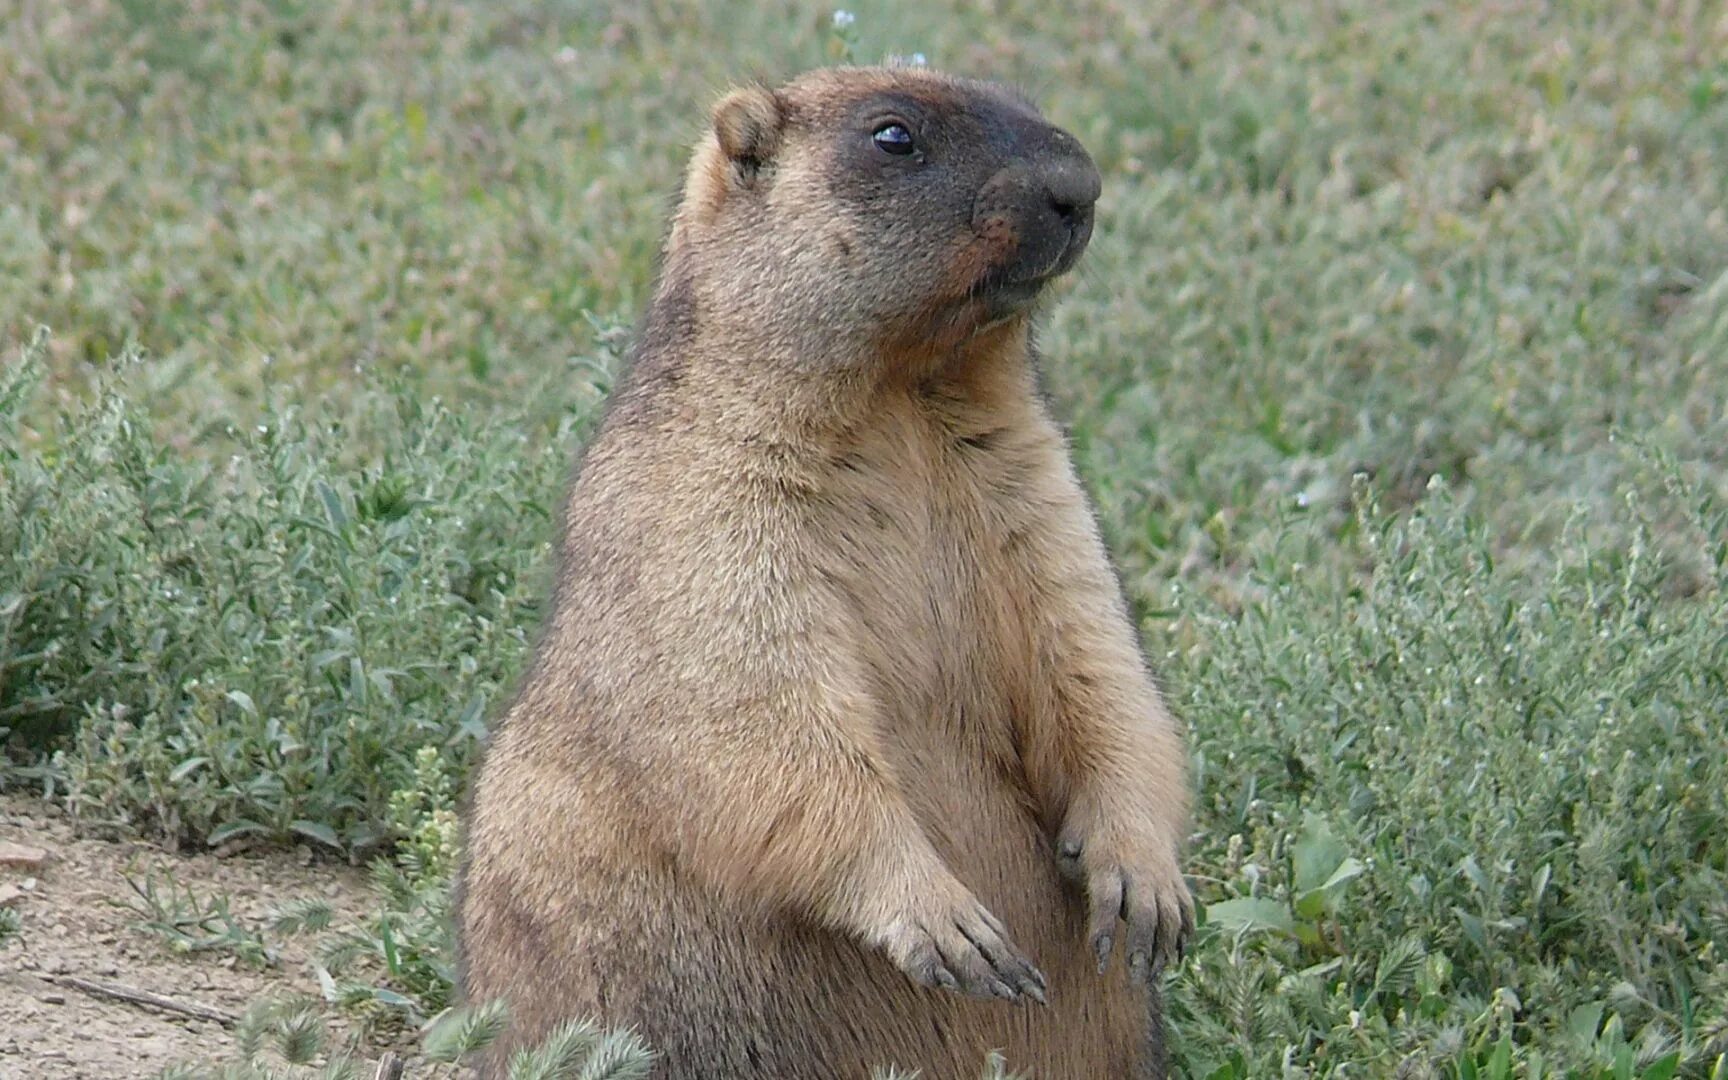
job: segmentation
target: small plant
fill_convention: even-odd
[[[121,875],[133,895],[128,899],[110,902],[139,916],[133,928],[165,941],[173,951],[183,954],[215,952],[230,953],[248,965],[260,968],[275,964],[276,953],[266,945],[261,935],[232,914],[228,895],[219,891],[202,896],[189,884],[180,882],[171,870],[151,868],[140,874],[128,871]]]
[[[350,1053],[333,1048],[327,1023],[320,1014],[316,1002],[301,998],[277,998],[255,1001],[242,1017],[234,1032],[236,1061],[210,1065],[178,1064],[160,1072],[156,1080],[359,1080],[362,1071]]]
[[[381,899],[382,909],[364,924],[337,930],[318,945],[319,977],[326,999],[360,1014],[370,1022],[394,1021],[417,1025],[448,1003],[454,982],[452,934],[448,882],[445,878],[419,878],[382,858],[371,864],[371,880]]]
[[[509,1080],[640,1080],[647,1076],[653,1057],[635,1035],[627,1031],[603,1031],[589,1022],[574,1020],[562,1025],[537,1047],[521,1050],[511,1057],[507,1070]]]
[[[434,1062],[455,1063],[492,1045],[508,1026],[508,1012],[501,1001],[495,1000],[476,1005],[448,1010],[429,1026],[423,1041],[426,1056]]]
[[[412,783],[390,796],[391,819],[399,838],[392,858],[379,858],[371,864],[371,881],[382,906],[375,916],[363,924],[332,929],[333,912],[329,905],[314,899],[292,904],[275,913],[273,928],[282,934],[327,934],[318,947],[319,976],[326,999],[372,1023],[395,1022],[417,1025],[441,1011],[450,999],[454,978],[449,884],[458,853],[454,782],[449,765],[434,747],[424,747],[415,754]]]
[[[235,1038],[238,1061],[201,1066],[181,1063],[158,1074],[158,1080],[356,1080],[364,1072],[351,1051],[334,1049],[328,1025],[315,1001],[291,998],[256,1002],[241,1019]],[[537,1046],[517,1050],[506,1066],[506,1080],[644,1080],[655,1055],[633,1032],[607,1029],[576,1019],[561,1026]],[[507,1030],[508,1013],[500,1002],[447,1011],[423,1033],[422,1049],[426,1064],[407,1080],[449,1080],[463,1074],[463,1066],[491,1045]]]
[[[1253,895],[1212,903],[1205,908],[1205,923],[1228,935],[1241,935],[1267,931],[1291,936],[1316,955],[1334,950],[1336,927],[1329,917],[1337,911],[1350,881],[1365,872],[1365,864],[1350,855],[1324,818],[1311,812],[1289,852],[1290,871],[1287,897],[1278,900]]]
[[[847,65],[855,63],[858,44],[855,12],[839,8],[833,12],[829,21],[829,33],[827,41],[827,59],[833,63]]]
[[[420,882],[447,881],[454,871],[458,854],[458,818],[456,808],[457,783],[450,764],[436,747],[426,746],[415,753],[411,785],[394,792],[390,799],[391,818],[399,837],[396,850],[396,860],[410,878]]]
[[[317,933],[327,930],[334,920],[334,909],[330,904],[317,898],[302,898],[290,902],[274,910],[270,916],[271,930],[286,937],[306,933]]]
[[[9,907],[0,906],[0,946],[5,946],[21,934],[22,926],[21,918],[17,911]]]

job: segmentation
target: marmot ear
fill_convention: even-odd
[[[778,149],[785,118],[781,103],[772,91],[759,84],[732,91],[713,108],[713,125],[720,149],[746,184],[753,182],[761,167],[771,161]]]

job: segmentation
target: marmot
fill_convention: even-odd
[[[553,602],[536,653],[474,779],[458,902],[463,990],[470,1000],[505,997],[515,1020],[494,1061],[577,1015],[636,1030],[658,1051],[656,1077],[864,1080],[879,1066],[974,1080],[992,1048],[1042,1080],[1128,1077],[1161,1073],[1149,985],[1192,928],[1192,903],[1178,864],[1188,805],[1184,741],[1157,693],[1093,513],[1037,385],[1028,316],[1046,284],[1072,267],[1089,240],[1101,178],[1085,150],[1013,90],[918,69],[841,68],[727,94],[693,155],[640,338],[568,494]]]

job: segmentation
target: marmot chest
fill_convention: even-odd
[[[862,442],[838,460],[826,531],[834,538],[819,574],[831,602],[839,605],[892,729],[886,733],[908,757],[908,768],[945,771],[949,780],[966,783],[970,772],[1000,778],[1003,761],[1017,759],[1012,736],[1034,655],[1027,638],[1027,567],[1011,539],[1016,511],[1012,485],[1013,463],[994,459],[991,449],[904,427],[888,427],[881,439]]]

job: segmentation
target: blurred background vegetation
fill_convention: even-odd
[[[1207,926],[1168,997],[1182,1076],[1728,1076],[1728,762],[1728,10],[1706,0],[1236,3],[863,4],[848,14],[790,3],[0,1],[0,728],[9,729],[0,781],[70,802],[88,826],[191,843],[300,840],[380,864],[381,922],[332,949],[362,970],[335,995],[423,1019],[449,994],[444,888],[455,841],[450,812],[486,720],[518,669],[547,587],[550,514],[644,301],[681,161],[713,95],[735,79],[893,53],[1026,87],[1091,149],[1106,177],[1099,232],[1081,271],[1042,322],[1049,379],[1171,697],[1192,730],[1201,803],[1190,865]]]

